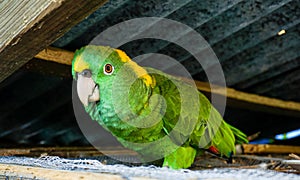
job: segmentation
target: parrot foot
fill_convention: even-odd
[[[191,166],[194,161],[197,152],[196,149],[195,149],[191,147],[180,147],[175,151],[168,155],[164,158],[163,167],[168,167],[172,169],[176,169],[187,168]]]

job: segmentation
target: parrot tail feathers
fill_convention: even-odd
[[[236,128],[230,125],[224,121],[223,120],[219,128],[212,141],[212,146],[214,146],[218,151],[220,156],[225,156],[228,158],[230,158],[233,152],[234,155],[235,151],[235,144],[237,144],[248,143],[247,136],[242,132]],[[213,151],[211,151],[211,146],[209,149],[211,153],[216,153]]]
[[[238,129],[228,124],[227,125],[229,126],[235,137],[235,144],[239,144],[248,143],[248,140],[246,135]]]

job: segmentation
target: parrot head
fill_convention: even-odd
[[[88,45],[76,51],[72,63],[72,75],[75,80],[77,80],[77,92],[80,100],[85,107],[90,103],[100,101],[101,97],[101,89],[109,90],[112,86],[113,79],[118,73],[122,67],[126,66],[126,75],[124,78],[131,76],[142,79],[147,86],[152,85],[152,78],[147,74],[146,70],[139,66],[134,62],[122,51],[118,49],[111,48],[107,46],[100,46]]]

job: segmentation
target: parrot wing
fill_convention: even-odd
[[[171,138],[175,144],[194,147],[199,150],[202,149],[208,149],[215,153],[229,157],[233,153],[235,152],[235,143],[246,143],[247,141],[246,135],[237,129],[225,122],[219,112],[214,108],[206,97],[202,93],[197,90],[196,95],[199,96],[195,98],[195,92],[193,92],[194,87],[190,84],[180,79],[151,68],[147,68],[147,70],[156,81],[156,85],[154,89],[154,93],[157,93],[163,96],[167,105],[166,111],[163,120],[164,127],[166,134],[171,134]],[[181,96],[183,92],[185,95]]]

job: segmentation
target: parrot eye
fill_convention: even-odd
[[[91,71],[87,69],[83,70],[80,74],[84,77],[90,78],[92,75]]]
[[[114,67],[110,64],[106,64],[104,67],[104,74],[109,75],[111,75],[113,73],[114,69]]]

